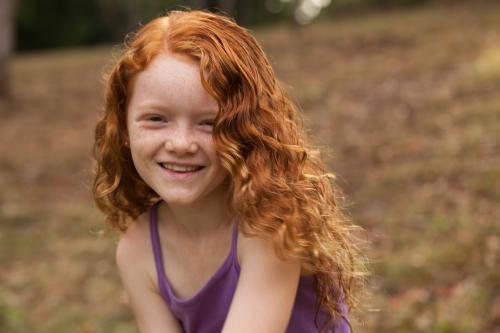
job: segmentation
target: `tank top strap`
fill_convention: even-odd
[[[161,200],[150,207],[150,216],[149,220],[150,230],[150,235],[155,263],[157,273],[158,287],[161,295],[167,300],[170,305],[172,305],[173,299],[176,299],[175,295],[171,295],[170,285],[168,280],[166,277],[163,261],[163,257],[160,238],[158,228],[158,208]],[[235,266],[239,274],[240,268],[237,256],[237,244],[238,230],[237,223],[233,220],[232,238],[228,264],[236,265]]]
[[[169,303],[171,302],[168,291],[166,288],[166,280],[163,262],[163,257],[161,247],[160,239],[158,229],[158,223],[157,219],[158,213],[158,207],[161,200],[152,206],[150,210],[150,217],[149,221],[150,227],[150,234],[154,257],[157,274],[158,284],[159,290],[161,294]]]

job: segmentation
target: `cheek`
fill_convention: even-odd
[[[137,130],[135,131],[131,131],[129,136],[130,144],[130,149],[134,155],[134,152],[139,154],[143,153],[147,153],[147,152],[157,148],[158,146],[162,144],[162,137],[157,133],[146,131]]]
[[[214,144],[213,139],[211,135],[207,135],[200,137],[198,142],[205,152],[211,157],[217,155],[216,148]]]
[[[136,169],[142,177],[144,175],[140,174],[149,168],[149,162],[154,159],[154,157],[161,143],[157,135],[134,135],[134,133],[130,133],[130,149],[133,162]]]

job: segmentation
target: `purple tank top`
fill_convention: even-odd
[[[193,297],[186,299],[181,299],[176,296],[165,274],[157,222],[157,215],[158,203],[151,208],[150,219],[150,232],[157,273],[159,288],[160,292],[173,314],[178,320],[185,333],[221,333],[237,285],[240,272],[240,267],[236,256],[237,232],[236,224],[233,228],[231,247],[229,254],[221,266],[201,289]],[[315,299],[314,280],[313,276],[301,276],[294,305],[286,333],[303,333],[318,332],[315,323]],[[335,326],[330,328],[327,332],[342,333],[350,333],[346,306],[342,303],[342,308],[344,316]],[[318,324],[323,323],[327,318],[327,314],[321,311],[318,315]]]

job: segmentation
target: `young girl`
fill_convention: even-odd
[[[306,143],[298,113],[278,82],[261,48],[249,32],[227,17],[201,11],[174,11],[147,24],[128,40],[106,83],[105,114],[96,126],[94,154],[98,163],[93,191],[98,206],[106,215],[110,225],[123,232],[117,248],[116,257],[122,279],[141,332],[258,333],[278,332],[301,333],[324,331],[340,333],[350,332],[347,309],[356,306],[355,292],[361,285],[362,260],[349,231],[354,228],[341,214],[330,178],[316,154]]]

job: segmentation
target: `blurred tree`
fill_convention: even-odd
[[[192,3],[194,8],[199,8],[213,10],[217,9],[232,16],[234,16],[236,9],[236,2],[242,2],[244,1],[228,0],[193,0]]]
[[[126,0],[125,3],[127,26],[131,27],[137,24],[144,16],[144,2],[142,1],[130,0]]]
[[[107,40],[121,40],[126,32],[136,29],[138,25],[160,14],[164,6],[169,4],[171,1],[159,0],[144,0],[140,1],[134,0],[100,0],[96,2],[97,6],[98,20],[103,23],[103,25],[108,33],[110,38]]]
[[[313,20],[319,9],[342,2],[361,1],[398,1],[396,0],[258,0],[254,1],[234,0],[92,0],[78,1],[56,0],[22,0],[18,2],[16,25],[16,48],[20,51],[49,48],[116,42],[122,40],[126,32],[137,29],[139,25],[171,9],[188,8],[201,8],[225,13],[235,18],[238,23],[244,26],[253,26],[286,20],[306,24]],[[2,4],[15,0],[0,0]],[[414,0],[399,0],[403,1],[416,1]]]
[[[17,43],[16,45],[19,50],[25,50],[45,48],[95,44],[109,40],[109,31],[106,30],[103,23],[99,18],[97,0],[76,1],[58,0],[23,0],[19,2],[17,21]]]
[[[13,0],[0,0],[0,97],[8,96],[10,92],[9,85],[9,66],[8,66],[10,55],[12,51],[14,42],[13,43],[14,9],[15,4]]]
[[[222,10],[228,14],[232,16],[234,16],[235,12],[235,0],[221,0],[220,2],[219,0],[219,5]]]

